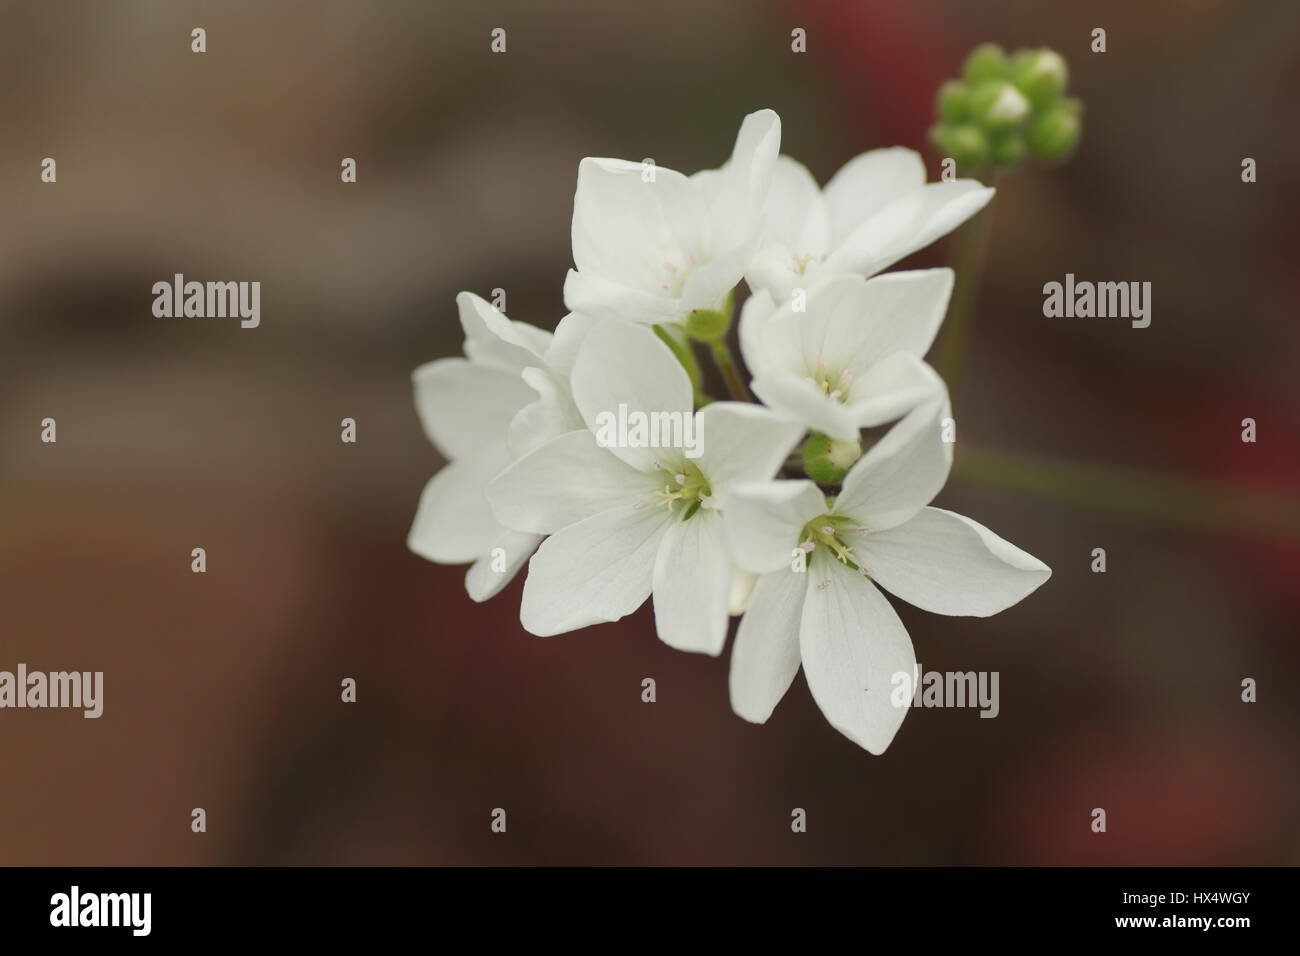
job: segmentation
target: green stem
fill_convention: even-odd
[[[1128,468],[977,450],[964,446],[954,462],[952,477],[981,485],[1030,494],[1086,509],[1156,523],[1205,529],[1242,531],[1300,542],[1300,498],[1252,487],[1165,475]]]
[[[942,378],[947,382],[950,394],[955,396],[959,386],[965,352],[973,319],[974,304],[982,277],[987,239],[991,220],[990,210],[987,206],[962,228],[955,238],[951,256],[951,266],[955,273],[955,283],[950,306],[939,345],[935,363]],[[1000,175],[995,171],[988,179],[989,185],[995,185]],[[986,178],[977,173],[976,178]]]
[[[736,400],[746,402],[752,402],[753,398],[740,375],[732,354],[724,338],[719,338],[709,343],[712,357],[723,377],[730,395]]]
[[[656,325],[652,327],[655,334],[666,344],[685,369],[691,382],[694,395],[694,401],[697,406],[702,406],[711,400],[702,390],[702,372],[689,339],[680,327]],[[680,336],[674,333],[679,330]]]

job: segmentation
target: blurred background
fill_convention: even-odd
[[[0,863],[29,864],[1291,864],[1300,862],[1298,751],[1300,399],[1297,364],[1300,6],[1206,0],[746,2],[73,3],[4,3],[0,47],[0,669],[104,671],[104,717],[54,710],[0,710]],[[1024,603],[990,620],[940,618],[895,601],[925,670],[1000,671],[1001,716],[982,721],[975,710],[913,710],[886,755],[874,758],[829,727],[799,677],[766,727],[748,725],[729,710],[726,661],[672,651],[655,639],[651,612],[553,639],[532,638],[517,623],[522,578],[486,606],[468,601],[460,569],[423,562],[403,544],[422,486],[441,463],[415,419],[409,375],[419,363],[461,350],[454,294],[506,289],[510,316],[551,328],[560,316],[578,159],[610,155],[691,171],[723,162],[744,113],[770,106],[783,116],[783,147],[824,180],[862,149],[899,144],[923,150],[936,87],[984,40],[1060,50],[1086,108],[1082,147],[1069,165],[1006,176],[992,205],[987,267],[957,394],[959,473],[936,502],[980,521],[1054,567],[1053,579]],[[1134,469],[1207,484],[1202,514],[1149,516],[1104,482],[1071,494],[1029,473],[1000,483],[970,464],[974,453]],[[244,331],[235,320],[153,318],[151,284],[179,272],[198,280],[260,280],[262,326]],[[1152,282],[1153,322],[1043,318],[1041,286],[1070,272],[1081,279]],[[946,241],[902,264],[942,265]],[[489,832],[492,808],[508,810],[508,834]],[[488,52],[492,28],[507,29],[507,54]],[[358,183],[340,183],[341,158],[357,159]],[[357,444],[339,442],[341,418],[357,420]],[[1258,183],[1241,183],[1241,158],[1257,159]],[[207,574],[190,573],[192,548],[207,549]],[[342,678],[356,678],[358,703],[340,703]],[[790,832],[791,808],[807,810],[808,833]],[[1241,443],[1242,418],[1258,420],[1258,443]],[[1107,809],[1108,833],[1090,832],[1092,808]],[[57,159],[57,184],[40,182],[42,158]],[[39,441],[44,417],[57,419],[57,444]],[[190,30],[207,30],[207,53],[190,52]],[[1107,53],[1089,52],[1095,26],[1107,29]],[[1258,703],[1240,702],[1244,677],[1258,681]],[[1108,573],[1090,573],[1095,547],[1107,549]],[[790,52],[793,28],[807,30],[807,54]],[[193,807],[207,810],[207,833],[190,832]],[[642,678],[657,680],[657,703],[641,703]]]

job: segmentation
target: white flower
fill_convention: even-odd
[[[522,369],[521,377],[537,394],[538,398],[518,411],[510,423],[506,442],[512,459],[518,459],[558,435],[586,427],[572,399],[570,380],[574,361],[581,345],[592,328],[597,324],[596,320],[579,313],[568,313],[558,324],[549,345],[534,365]]]
[[[914,674],[915,658],[907,630],[876,585],[925,610],[948,615],[989,616],[1016,603],[1047,580],[1051,571],[1040,561],[967,518],[927,505],[945,483],[951,463],[951,445],[942,441],[938,422],[949,413],[946,398],[923,405],[895,426],[852,467],[832,502],[810,481],[774,481],[733,489],[726,512],[726,533],[737,565],[760,575],[739,628],[731,659],[730,690],[733,711],[747,720],[763,723],[787,690],[801,663],[812,694],[831,725],[874,754],[884,752],[908,711],[891,703],[894,674]],[[807,571],[797,574],[798,549],[804,550]]]
[[[412,551],[434,562],[453,564],[473,562],[466,576],[466,589],[474,601],[488,600],[505,586],[540,542],[542,536],[508,529],[494,520],[483,493],[485,485],[534,443],[581,424],[575,413],[567,417],[567,366],[590,320],[567,315],[554,334],[510,319],[477,295],[463,291],[457,298],[466,358],[445,358],[421,365],[413,374],[416,407],[426,435],[448,462],[425,486],[406,542]],[[544,392],[541,399],[530,383]]]
[[[733,564],[723,537],[721,518],[732,486],[772,478],[803,432],[801,428],[754,404],[715,402],[694,413],[690,378],[669,350],[649,329],[608,321],[593,328],[579,350],[572,372],[572,396],[586,428],[551,439],[510,466],[489,484],[487,495],[498,521],[522,531],[550,535],[531,560],[521,607],[521,622],[530,633],[547,636],[622,617],[634,611],[653,593],[657,632],[672,647],[717,655],[724,645],[732,595]],[[682,447],[605,447],[597,442],[603,417],[621,405],[648,415],[654,413],[690,421],[701,439],[698,457],[688,457]]]
[[[996,191],[970,179],[926,184],[926,170],[920,155],[903,147],[867,151],[851,160],[834,175],[822,191],[806,167],[784,154],[777,161],[765,209],[764,239],[746,277],[752,287],[767,289],[779,302],[789,298],[794,287],[805,286],[814,272],[849,272],[870,277],[949,232],[984,207]]]
[[[770,294],[759,291],[746,302],[741,314],[740,335],[742,353],[753,378],[752,390],[770,406],[837,440],[855,440],[860,429],[893,421],[944,390],[941,379],[922,359],[933,341],[945,313],[953,284],[953,271],[943,268],[887,274],[870,279],[848,274],[825,277],[806,290],[806,312],[795,311],[797,299],[778,307]]]
[[[671,169],[612,159],[586,158],[580,163],[572,224],[572,240],[575,269],[569,271],[564,288],[565,303],[572,311],[650,324],[682,321],[692,310],[720,310],[748,267],[757,247],[763,207],[780,143],[780,119],[769,109],[746,116],[725,170],[688,177]]]

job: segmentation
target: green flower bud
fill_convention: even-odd
[[[1068,82],[1068,68],[1064,59],[1053,50],[1044,48],[1036,50],[1020,51],[1012,61],[1010,71],[1010,80],[1033,106],[1037,110],[1043,110],[1063,94]]]
[[[689,336],[697,341],[708,342],[716,341],[725,335],[730,323],[730,316],[720,311],[705,309],[691,310],[685,321],[685,329]]]
[[[992,160],[995,165],[1006,167],[1016,166],[1023,162],[1027,154],[1027,147],[1023,136],[1016,132],[1009,132],[997,138],[994,142],[991,150]]]
[[[972,90],[970,101],[971,114],[975,121],[989,129],[995,130],[1012,128],[1026,119],[1031,113],[1030,103],[1016,87],[1007,81],[991,80],[980,84]]]
[[[969,118],[969,88],[963,83],[957,80],[951,80],[944,83],[939,89],[936,100],[936,110],[941,120],[950,123],[960,122]]]
[[[860,458],[862,453],[860,440],[856,438],[849,440],[837,440],[823,434],[813,434],[804,445],[803,452],[806,474],[816,482],[823,484],[837,484],[842,480],[850,467]]]
[[[975,47],[968,56],[964,64],[963,75],[967,83],[973,85],[990,80],[1004,79],[1008,76],[1009,63],[1005,52],[998,44],[986,43]]]
[[[1032,122],[1026,134],[1026,143],[1033,156],[1044,161],[1058,161],[1067,158],[1077,146],[1081,133],[1081,124],[1079,104],[1077,100],[1066,100],[1050,108]]]
[[[973,123],[940,124],[933,127],[930,132],[931,141],[945,156],[953,158],[959,166],[972,169],[982,167],[988,162],[990,151],[988,139],[981,129]]]

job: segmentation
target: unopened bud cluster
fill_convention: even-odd
[[[1009,56],[996,43],[976,46],[965,61],[962,78],[943,83],[936,97],[937,123],[930,129],[930,139],[940,151],[967,169],[1017,166],[1028,157],[1054,163],[1068,158],[1078,144],[1081,132],[1081,102],[1065,96],[1069,70],[1062,56],[1048,48],[1020,50]]]

